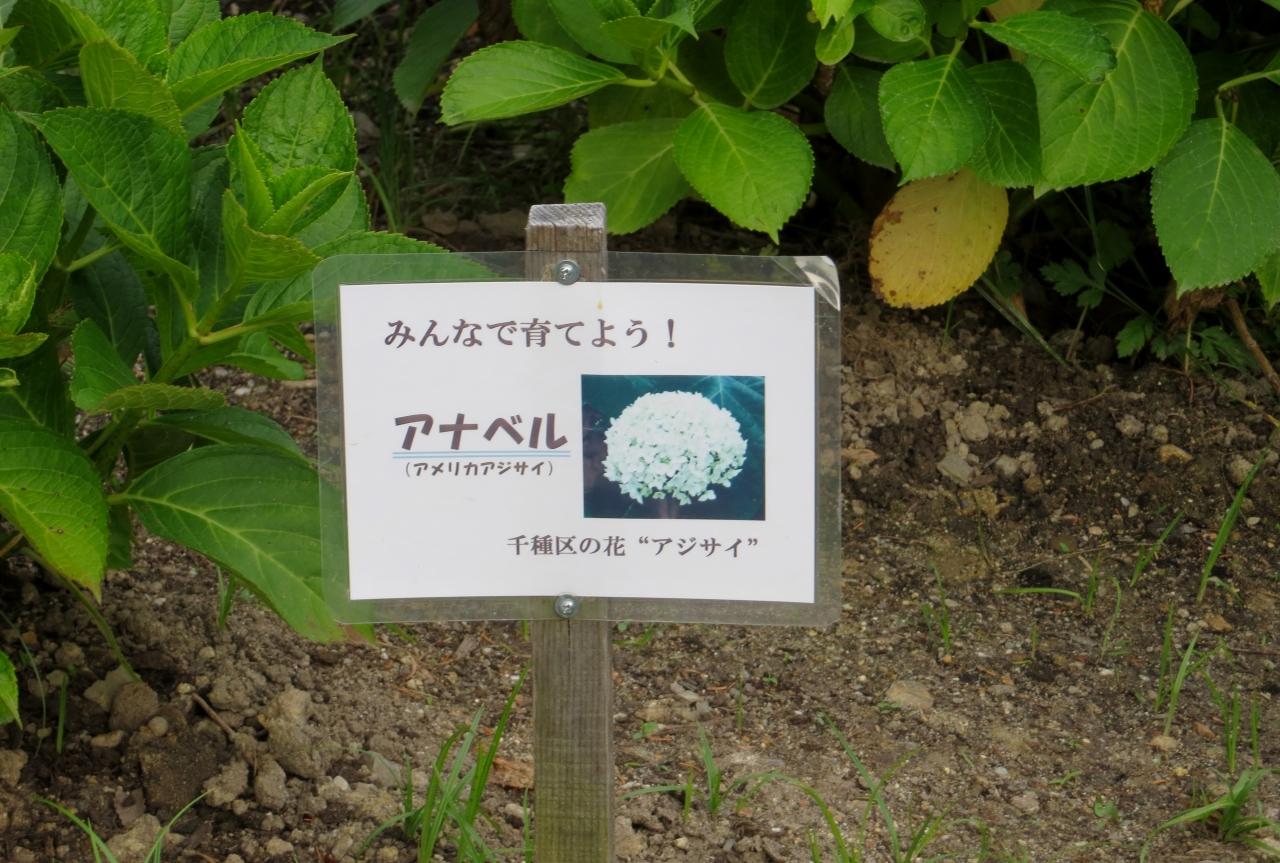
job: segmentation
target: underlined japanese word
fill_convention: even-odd
[[[545,534],[521,535],[508,538],[507,544],[516,556],[601,555],[611,557],[626,557],[628,551],[626,538],[618,535],[595,537],[564,536]],[[744,550],[758,545],[758,538],[735,538],[731,540],[711,537],[660,537],[640,536],[636,541],[637,545],[646,547],[638,550],[653,557],[661,556],[670,546],[669,556],[738,557]]]

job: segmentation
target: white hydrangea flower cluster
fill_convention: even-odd
[[[606,478],[619,484],[623,492],[641,504],[648,498],[661,500],[669,496],[682,504],[715,499],[714,485],[729,486],[731,480],[741,472],[746,456],[747,444],[736,418],[701,394],[680,391],[643,394],[622,411],[606,431],[607,455],[604,464]]]

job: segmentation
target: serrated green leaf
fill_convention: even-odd
[[[1059,64],[1036,57],[1029,58],[1026,65],[1036,85],[1045,189],[1055,189],[1125,178],[1153,166],[1183,134],[1192,115],[1196,86],[1194,66],[1184,44],[1168,24],[1131,0],[1059,0],[1048,8],[1082,18],[1104,32],[1116,54],[1116,68],[1099,83],[1089,83]]]
[[[299,59],[310,56],[345,41],[347,37],[336,37],[314,31],[292,18],[261,13],[250,13],[216,21],[198,29],[176,48],[170,60],[167,80],[180,107],[185,114],[210,98],[248,80]]]
[[[334,171],[314,167],[307,169],[293,169],[272,181],[272,196],[278,203],[278,208],[272,216],[259,226],[264,232],[292,236],[314,221],[335,204],[354,175],[350,172]]]
[[[1123,359],[1135,355],[1151,340],[1155,333],[1155,322],[1150,316],[1144,315],[1127,322],[1116,335],[1116,353],[1118,357]]]
[[[548,0],[512,0],[512,16],[521,35],[528,40],[558,47],[576,53],[583,53],[584,49],[566,32],[559,22]]]
[[[306,378],[306,370],[301,364],[283,355],[276,348],[271,338],[265,333],[259,332],[250,335],[241,340],[236,349],[225,358],[225,362],[256,375],[277,380],[301,380]]]
[[[106,40],[113,42],[131,54],[147,69],[163,72],[168,54],[167,25],[155,0],[52,0],[82,42]]]
[[[260,446],[215,445],[194,449],[150,469],[118,497],[130,503],[144,526],[152,533],[190,547],[243,578],[290,625],[305,636],[317,640],[337,640],[345,633],[333,620],[324,601],[320,565],[320,524],[318,479],[314,471],[295,458]]]
[[[820,63],[828,65],[835,65],[845,58],[852,50],[855,39],[855,25],[853,17],[849,17],[823,29],[818,35],[815,47],[815,54]]]
[[[451,125],[470,121],[507,118],[559,106],[623,80],[625,76],[616,68],[549,46],[531,42],[506,42],[480,49],[467,57],[458,65],[445,87],[442,97],[442,121]]]
[[[65,436],[70,436],[74,430],[75,409],[67,393],[67,384],[62,372],[58,354],[59,343],[47,341],[31,354],[4,363],[16,373],[22,385],[15,388],[0,389],[0,419],[14,419],[32,422]]]
[[[31,265],[24,257],[10,252],[0,252],[0,334],[10,334],[18,332],[27,322],[36,296],[37,286]]]
[[[191,242],[188,234],[190,153],[183,138],[148,117],[114,109],[86,108],[65,108],[52,111],[33,119],[91,204],[126,246],[180,280],[190,277],[182,263]]]
[[[163,17],[167,22],[168,43],[171,49],[182,42],[195,31],[218,20],[222,16],[219,0],[158,0],[157,4]]]
[[[1042,277],[1049,282],[1055,291],[1063,297],[1072,297],[1084,290],[1095,287],[1094,281],[1074,259],[1057,262],[1053,262],[1042,267],[1040,271]]]
[[[808,193],[813,171],[813,155],[804,134],[786,119],[770,112],[750,112],[709,102],[682,121],[676,136],[675,159],[685,177],[700,195],[739,226],[767,233],[776,242],[779,229],[802,205]]]
[[[372,14],[376,10],[387,4],[391,0],[336,0],[329,26],[334,31],[341,30]]]
[[[226,146],[225,155],[230,172],[229,177],[231,187],[243,202],[248,212],[251,224],[262,225],[275,214],[276,206],[265,175],[266,158],[247,130],[237,123],[235,133]]]
[[[354,171],[357,159],[354,124],[336,88],[324,73],[322,64],[315,62],[283,74],[266,86],[245,109],[242,124],[257,146],[269,175],[278,175],[288,170],[304,166],[322,167],[338,171]]]
[[[587,100],[589,127],[593,129],[623,122],[687,116],[695,107],[691,100],[685,95],[667,87],[646,88],[610,87],[592,94]]]
[[[50,567],[65,577],[98,595],[107,548],[107,513],[100,480],[90,461],[72,441],[29,421],[0,419],[0,513],[23,533],[29,543]]]
[[[189,387],[158,383],[140,383],[116,390],[105,396],[90,413],[99,414],[128,410],[164,411],[175,410],[205,410],[221,407],[226,400],[222,393],[197,387]]]
[[[725,58],[725,40],[716,33],[703,33],[697,41],[687,40],[681,44],[678,59],[679,67],[704,99],[708,97],[726,104],[737,105],[742,103],[743,95],[729,76]]]
[[[479,11],[476,0],[440,0],[422,13],[415,24],[404,57],[394,70],[393,77],[394,90],[402,105],[413,115],[418,112],[441,67],[478,17]]]
[[[18,686],[15,668],[6,653],[0,650],[0,726],[19,720],[19,697]]]
[[[72,274],[69,286],[69,293],[77,314],[82,318],[93,320],[112,343],[119,357],[129,366],[145,351],[149,329],[155,327],[148,314],[148,303],[144,288],[133,269],[121,254],[113,253]],[[89,252],[101,244],[100,239],[91,247],[85,247]]]
[[[573,148],[571,159],[572,170],[565,183],[564,198],[567,203],[596,201],[605,203],[609,216],[609,231],[616,233],[629,233],[651,224],[691,190],[676,164],[674,156],[675,135],[682,121],[678,119],[657,119],[616,124],[589,131],[578,139]]]
[[[548,0],[559,24],[570,37],[590,53],[607,61],[618,63],[627,63],[631,61],[630,48],[613,40],[601,27],[605,22],[625,17],[639,15],[640,11],[632,0]]]
[[[0,68],[0,106],[24,113],[39,113],[68,104],[65,95],[42,73],[27,67]]]
[[[879,88],[879,107],[887,141],[902,169],[904,181],[942,175],[963,166],[983,144],[989,132],[990,110],[982,93],[956,54],[931,59],[898,64],[884,74]]]
[[[1226,284],[1244,277],[1280,246],[1280,174],[1249,138],[1221,117],[1195,122],[1153,172],[1151,194],[1153,220],[1164,256],[1181,291]]]
[[[146,425],[177,429],[208,442],[224,444],[249,444],[268,447],[298,459],[305,460],[297,444],[287,431],[274,421],[265,415],[239,407],[226,406],[209,410],[195,411],[175,411],[158,416],[149,421]]]
[[[647,70],[661,69],[663,58],[673,54],[675,46],[685,34],[676,24],[655,18],[637,15],[604,22],[600,29],[613,40],[628,47],[632,53],[632,62]]]
[[[0,359],[9,359],[27,356],[39,348],[49,338],[47,333],[24,333],[19,335],[0,334]]]
[[[894,169],[896,161],[885,137],[878,106],[878,94],[882,72],[864,67],[845,65],[837,70],[832,87],[824,105],[824,118],[829,132],[841,146],[860,159],[873,165],[890,170]]]
[[[1280,305],[1280,252],[1276,252],[1267,257],[1256,269],[1255,274],[1258,281],[1265,308],[1269,312]]]
[[[126,571],[133,567],[132,547],[133,525],[128,506],[117,505],[108,507],[108,547],[105,568],[114,571]]]
[[[815,44],[819,27],[807,19],[807,4],[801,0],[747,0],[735,18],[725,41],[724,57],[730,78],[752,106],[765,109],[781,106],[801,91],[813,76],[816,68]]]
[[[21,31],[13,44],[13,49],[18,63],[38,68],[42,68],[72,56],[80,38],[61,11],[51,0],[26,0],[16,7],[5,24],[20,27]]]
[[[313,250],[323,244],[349,234],[369,230],[370,220],[367,200],[358,178],[353,175],[340,193],[336,202],[315,220],[299,231],[295,236]]]
[[[1083,18],[1051,10],[1036,10],[1013,15],[999,21],[987,22],[975,21],[972,26],[1015,50],[1059,64],[1087,82],[1098,83],[1116,66],[1116,55],[1106,35],[1096,26]]]
[[[57,248],[63,217],[61,189],[47,153],[29,127],[9,110],[0,109],[0,253],[12,253],[27,261],[34,282],[38,283],[52,259]],[[0,332],[12,331],[16,326],[6,313],[5,286],[0,279]]]
[[[285,236],[260,232],[249,225],[247,213],[229,188],[223,196],[222,225],[225,252],[227,256],[228,290],[237,291],[251,283],[291,278],[312,268],[320,259],[298,240]]]
[[[865,19],[873,31],[891,42],[900,43],[916,42],[928,37],[928,17],[923,4],[917,0],[877,0],[866,13]]]
[[[92,410],[100,405],[106,396],[121,389],[134,386],[138,383],[131,369],[118,354],[114,346],[93,320],[84,320],[76,328],[73,334],[72,343],[75,360],[75,368],[71,383],[71,392],[73,400],[78,407],[85,410]]]
[[[116,108],[151,117],[176,134],[186,136],[177,104],[168,88],[159,78],[147,71],[131,54],[109,41],[95,41],[84,44],[80,52],[80,62],[86,97],[91,106],[101,108]]]
[[[1038,122],[1035,111],[1035,88],[1030,76],[1022,64],[1007,60],[981,64],[968,69],[969,76],[983,94],[990,109],[991,130],[968,164],[978,176],[992,184],[1013,188],[1034,185],[1041,178],[1041,152]]]

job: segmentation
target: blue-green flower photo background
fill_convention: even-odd
[[[765,378],[753,376],[654,376],[582,375],[584,481],[584,516],[590,518],[657,518],[763,520],[765,516]],[[695,470],[691,463],[698,458],[691,448],[716,450],[716,456]],[[648,473],[657,460],[674,465],[669,476]],[[635,443],[618,452],[621,429],[641,432],[630,437]],[[609,430],[628,412],[613,437],[615,452],[610,459]],[[661,499],[653,492],[653,481],[665,483]],[[658,394],[673,394],[659,398],[639,399]],[[717,407],[733,418],[731,423]],[[683,398],[676,393],[694,394]]]

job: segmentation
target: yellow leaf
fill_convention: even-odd
[[[967,289],[984,272],[997,250],[1009,215],[1005,189],[986,183],[966,168],[954,174],[911,182],[899,189],[877,217],[870,236],[870,270],[874,291],[886,302],[895,307],[922,308],[943,303]]]

